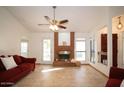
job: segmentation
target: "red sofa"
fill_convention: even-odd
[[[121,83],[124,78],[124,69],[115,67],[111,67],[110,70],[109,76],[109,80],[107,82],[106,87],[120,87]]]
[[[7,70],[5,68],[0,58],[0,86],[9,86],[13,85],[19,80],[25,76],[32,71],[34,71],[35,67],[36,58],[27,58],[17,55],[13,55],[13,57],[15,61],[18,66],[14,68]],[[5,56],[0,56],[3,57]]]

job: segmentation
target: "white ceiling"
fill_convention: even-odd
[[[57,6],[56,11],[56,19],[58,20],[67,19],[70,21],[66,24],[65,24],[67,28],[66,30],[69,31],[87,32],[92,31],[95,27],[101,23],[105,13],[106,9],[106,7],[96,6],[97,7],[93,6]],[[49,31],[49,26],[38,26],[37,24],[41,23],[45,23],[45,24],[49,23],[45,20],[44,16],[50,16],[48,17],[53,18],[53,10],[52,6],[10,6],[6,7],[11,14],[16,17],[19,22],[25,26],[25,27],[31,31],[35,32],[40,31],[40,32],[45,31],[43,32]],[[60,30],[62,30],[61,28]]]

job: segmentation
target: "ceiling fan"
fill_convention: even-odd
[[[52,31],[56,31],[60,29],[58,28],[66,29],[66,28],[63,24],[67,23],[69,21],[66,19],[60,21],[56,20],[55,16],[55,12],[56,6],[53,6],[53,19],[51,19],[47,16],[44,16],[44,18],[50,23],[48,24],[37,24],[40,26],[45,25],[49,25],[49,27]]]

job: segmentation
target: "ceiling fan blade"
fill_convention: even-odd
[[[53,24],[51,21],[51,20],[48,16],[44,16],[47,21],[51,24]]]
[[[63,24],[68,22],[68,20],[67,19],[59,21],[59,24]]]
[[[61,25],[58,25],[59,29],[60,28],[66,29],[66,27]]]
[[[38,24],[39,26],[46,25],[51,25],[49,24]]]

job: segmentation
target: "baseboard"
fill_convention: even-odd
[[[41,65],[41,63],[36,63],[36,65]]]
[[[99,72],[107,78],[109,78],[107,75],[102,72],[91,65],[89,63],[89,67],[90,66],[94,69]]]
[[[46,64],[36,63],[36,65],[53,65],[51,64]]]
[[[90,65],[87,63],[85,64],[80,64],[83,65]]]
[[[36,63],[36,65],[54,65],[52,64],[46,64]],[[83,65],[90,65],[86,63],[87,64],[80,64]]]

